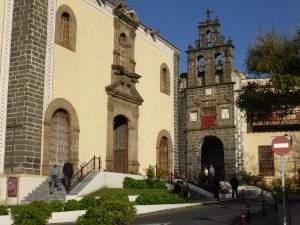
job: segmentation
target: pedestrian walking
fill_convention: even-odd
[[[215,173],[215,169],[214,169],[213,165],[210,165],[209,169],[208,170],[208,185],[211,190],[213,190],[213,182]]]
[[[213,179],[213,187],[214,197],[218,200],[216,201],[220,201],[219,193],[220,191],[221,186],[220,185],[220,179],[218,173],[215,173]]]
[[[50,179],[49,183],[50,189],[50,194],[53,194],[54,193],[54,189],[57,188],[57,191],[60,191],[61,189],[60,175],[61,173],[59,167],[56,165],[54,165],[50,172]]]
[[[239,182],[237,177],[235,173],[234,176],[231,178],[230,183],[232,190],[232,198],[233,200],[236,193],[236,198],[239,198],[238,194],[238,190]]]
[[[208,181],[208,178],[209,172],[207,168],[208,167],[204,167],[204,172],[203,170],[204,177],[203,181],[204,179],[204,185],[207,185]]]
[[[71,180],[74,174],[73,166],[71,162],[67,161],[66,161],[63,166],[63,180],[65,189],[68,194],[70,190]]]
[[[209,169],[209,173],[213,178],[215,174],[215,167],[214,169],[213,165],[210,165]]]

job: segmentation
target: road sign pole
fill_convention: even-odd
[[[284,156],[281,156],[280,159],[281,169],[281,173],[282,189],[282,201],[283,217],[283,225],[287,225],[287,216],[286,203],[285,186],[285,160]]]

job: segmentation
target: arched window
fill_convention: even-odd
[[[70,43],[70,15],[66,12],[65,11],[62,15],[61,20],[61,29],[60,32],[61,30],[60,38],[62,44],[63,42],[63,44],[68,46]]]
[[[77,24],[75,16],[72,10],[69,6],[65,5],[61,5],[58,10],[56,16],[56,29],[55,42],[59,45],[60,45],[70,50],[75,52],[76,50],[76,40]]]
[[[170,75],[168,67],[166,64],[162,64],[160,74],[160,91],[165,94],[170,95]]]
[[[199,56],[201,57],[198,57],[197,68],[197,73],[198,85],[203,86],[201,85],[205,85],[205,73],[206,61],[204,57],[203,56]]]
[[[212,45],[212,32],[209,30],[208,29],[206,36],[207,47],[211,47]]]
[[[215,56],[214,62],[215,72],[215,83],[222,83],[223,81],[223,55],[221,53],[217,53]]]

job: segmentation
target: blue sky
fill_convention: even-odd
[[[185,0],[181,1],[171,0],[127,0],[128,4],[136,10],[140,18],[144,24],[153,28],[160,30],[161,35],[165,37],[182,51],[181,58],[181,72],[186,72],[186,56],[185,51],[189,43],[193,43],[197,36],[198,31],[197,26],[198,22],[203,19],[205,10],[209,8],[214,11],[213,15],[219,17],[221,22],[221,30],[225,37],[231,37],[235,46],[235,67],[241,71],[245,72],[244,61],[248,47],[254,42],[255,38],[260,31],[275,29],[280,32],[285,34],[293,32],[300,27],[300,0]]]

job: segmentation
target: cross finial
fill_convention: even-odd
[[[207,17],[208,20],[212,19],[210,17],[210,15],[214,12],[212,10],[208,9],[207,9],[205,13]]]

